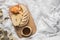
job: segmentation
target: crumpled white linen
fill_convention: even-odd
[[[60,34],[60,0],[6,0],[5,3],[1,4],[3,3],[0,3],[0,8],[4,9],[3,10],[3,14],[4,18],[3,19],[7,18],[6,17],[10,18],[9,15],[8,11],[9,13],[8,9],[10,6],[15,5],[18,3],[21,4],[19,3],[24,4],[29,8],[29,9],[33,18],[36,25],[37,30],[35,34],[28,38],[19,38],[16,33],[14,27],[13,28],[12,23],[10,19],[4,21],[3,24],[0,24],[4,26],[3,28],[9,30],[13,33],[13,35],[17,37],[18,40],[55,40],[56,37],[56,40],[60,38],[59,37],[58,35]],[[53,37],[53,38],[52,39],[52,37]]]

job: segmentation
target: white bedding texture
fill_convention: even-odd
[[[12,34],[17,40],[60,40],[60,0],[0,0],[0,9],[2,9],[3,13],[3,20],[5,20],[1,23],[0,24],[0,28],[2,28],[6,30],[9,30]],[[9,10],[8,12],[10,6],[18,4],[18,3],[21,4],[23,4],[27,6],[33,18],[36,25],[36,28],[37,30],[35,34],[27,38],[19,38],[16,33],[11,21],[9,14]]]

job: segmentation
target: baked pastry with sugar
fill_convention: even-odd
[[[24,26],[28,23],[29,19],[29,14],[26,8],[22,5],[14,5],[16,6],[12,6],[9,8],[10,14],[11,19],[14,26],[19,26],[20,27]]]

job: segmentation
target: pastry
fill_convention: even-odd
[[[25,11],[25,8],[21,5],[17,5],[10,7],[9,11],[10,9],[10,15],[12,22],[14,26],[19,26],[20,27],[25,26],[28,22],[29,18],[29,14],[28,13],[26,9]],[[21,7],[20,8],[20,6],[21,6]]]

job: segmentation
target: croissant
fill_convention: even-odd
[[[9,10],[10,10],[10,15],[12,22],[14,26],[19,26],[20,27],[24,26],[28,23],[29,17],[29,15],[27,9],[22,5],[14,5],[16,6],[12,6]]]

